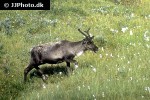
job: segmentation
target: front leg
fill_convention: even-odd
[[[75,69],[79,68],[78,67],[78,63],[75,59],[74,61]]]
[[[67,63],[68,61],[67,66],[70,67],[70,63],[74,63],[75,69],[79,68],[78,67],[78,62],[75,60],[71,59],[67,59],[66,61]]]

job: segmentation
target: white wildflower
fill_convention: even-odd
[[[90,66],[94,72],[96,72],[96,68],[94,67],[92,66],[94,65],[90,65]]]
[[[130,35],[133,35],[133,33],[131,29],[130,31]]]
[[[122,60],[123,60],[122,56],[121,59]]]
[[[110,31],[114,33],[118,33],[118,30],[116,30],[111,28]]]
[[[93,68],[93,71],[96,72],[96,68]]]
[[[102,54],[100,54],[100,58],[102,58]]]
[[[130,61],[126,62],[129,64],[130,64]]]
[[[147,89],[149,88],[145,87],[145,91],[149,90]]]
[[[116,69],[119,71],[120,69],[121,68]]]
[[[93,65],[90,65],[91,68],[93,68]]]
[[[56,86],[58,90],[59,86],[59,85]]]
[[[96,97],[93,93],[94,100],[96,100]]]
[[[105,97],[105,95],[103,91],[102,93],[102,97]]]
[[[56,38],[57,41],[61,39],[57,38]]]
[[[131,82],[133,78],[131,76],[130,78]]]
[[[102,46],[102,50],[104,53],[104,48]]]
[[[111,52],[110,57],[113,57],[112,53]]]
[[[37,93],[37,97],[39,98],[39,93]]]
[[[79,85],[78,88],[79,92],[81,88]]]
[[[110,31],[114,32],[114,29],[111,28]]]
[[[136,54],[133,55],[136,56]]]
[[[118,53],[117,57],[119,58],[120,56]]]
[[[150,47],[147,43],[146,46],[149,50]]]
[[[84,87],[85,87],[84,83],[83,86]]]
[[[42,86],[45,90],[46,87],[45,84],[42,84]]]
[[[148,32],[147,30],[144,34],[144,40],[146,41],[150,41],[150,37],[146,34],[148,34]]]
[[[59,72],[60,76],[62,73],[63,72]]]
[[[134,48],[136,45],[134,42],[133,44]]]
[[[130,17],[133,18],[134,17],[134,13],[131,13]]]
[[[95,95],[93,94],[94,99],[95,97]]]
[[[88,90],[90,90],[90,86],[88,86]]]
[[[125,56],[123,56],[123,59],[125,59]]]
[[[128,27],[124,27],[120,30],[124,33],[128,30]]]
[[[145,87],[145,91],[148,91],[150,94],[150,87]]]
[[[108,53],[106,53],[106,56],[108,56]]]
[[[79,68],[78,67],[78,65],[75,65],[75,69]]]

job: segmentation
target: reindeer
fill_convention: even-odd
[[[98,47],[96,46],[92,40],[93,40],[94,36],[90,36],[89,32],[90,28],[86,31],[85,30],[84,32],[79,29],[77,30],[86,37],[82,40],[77,42],[71,42],[67,40],[62,40],[62,41],[50,44],[49,43],[41,45],[36,46],[32,48],[31,53],[31,57],[29,65],[25,68],[24,73],[24,82],[26,82],[27,78],[27,74],[34,68],[41,74],[42,78],[43,81],[45,82],[47,78],[46,77],[43,73],[41,69],[40,70],[39,65],[46,64],[56,64],[64,62],[66,62],[67,68],[67,72],[69,72],[70,68],[70,63],[74,63],[75,67],[78,67],[78,62],[75,60],[74,59],[75,56],[79,56],[83,53],[88,50],[90,50],[96,53],[98,51]]]

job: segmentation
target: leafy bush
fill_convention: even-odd
[[[11,18],[7,18],[3,21],[3,25],[5,30],[6,35],[12,35],[12,29],[11,25],[12,23],[10,19]]]

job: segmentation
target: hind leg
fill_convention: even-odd
[[[66,62],[67,68],[67,73],[66,73],[69,77],[70,73],[70,62]]]
[[[25,68],[24,73],[24,82],[28,81],[27,80],[27,74],[34,68],[32,64],[29,64],[27,68]]]

